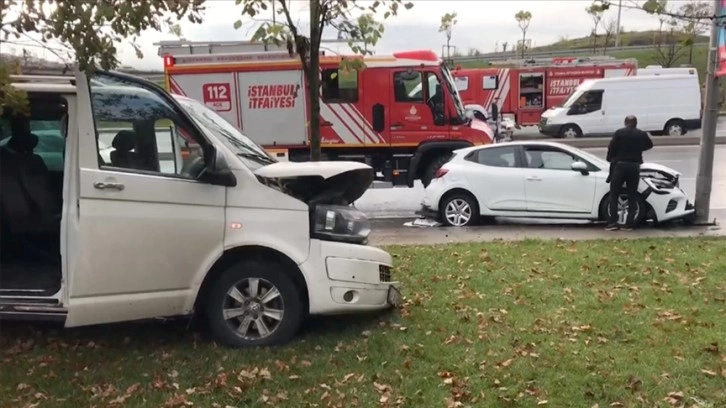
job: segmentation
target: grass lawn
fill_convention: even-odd
[[[228,407],[500,407],[654,407],[659,406],[726,407],[726,240],[689,238],[616,241],[537,241],[388,248],[395,256],[397,276],[403,281],[406,305],[399,311],[370,316],[315,319],[293,345],[275,349],[239,351],[218,347],[179,322],[127,324],[60,331],[39,325],[4,324],[0,344],[0,407],[46,406],[51,407],[167,406]]]

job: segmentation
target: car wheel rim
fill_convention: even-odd
[[[629,211],[628,199],[627,195],[619,196],[618,203],[618,224],[626,224],[627,218]],[[640,210],[639,205],[636,201],[635,213],[633,219],[637,219]]]
[[[258,340],[266,338],[273,334],[279,327],[283,319],[284,313],[284,302],[279,290],[270,282],[261,278],[246,278],[233,285],[226,294],[222,311],[224,319],[230,328],[240,337],[246,340]]]
[[[577,135],[577,133],[574,128],[567,128],[564,133],[566,138],[575,138]]]
[[[673,125],[669,127],[669,135],[674,136],[678,136],[682,134],[682,130],[680,126],[676,125]]]
[[[451,225],[458,226],[464,225],[468,223],[472,216],[472,212],[471,207],[465,200],[461,199],[456,199],[449,202],[446,207],[445,212],[446,219],[448,220]]]

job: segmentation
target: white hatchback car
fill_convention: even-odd
[[[532,141],[523,141],[466,148],[454,151],[451,160],[443,165],[425,191],[421,214],[432,216],[450,226],[467,226],[475,224],[480,216],[606,220],[609,213],[609,184],[606,180],[609,172],[609,162],[582,150],[562,143]],[[679,186],[680,173],[667,167],[652,163],[644,163],[641,167],[641,180],[634,219],[636,224],[649,220],[660,222],[691,217],[695,211],[686,194]],[[627,195],[622,195],[619,200],[618,210],[620,222],[624,221],[628,210]]]

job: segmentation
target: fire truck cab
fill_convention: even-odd
[[[493,142],[493,132],[488,123],[468,117],[449,70],[433,51],[408,51],[386,56],[350,57],[320,54],[321,84],[320,90],[321,148],[323,160],[355,160],[367,163],[376,170],[377,179],[412,186],[417,178],[426,186],[454,149]],[[310,115],[309,87],[298,55],[289,55],[287,50],[252,42],[202,43],[184,42],[160,42],[158,54],[164,58],[165,79],[167,90],[199,100],[213,109],[280,160],[307,161],[310,155],[310,133],[308,123]],[[340,65],[345,58],[362,58],[364,69],[350,69]]]
[[[459,92],[465,104],[481,105],[491,114],[492,104],[497,106],[499,115],[513,117],[517,126],[532,126],[538,124],[543,112],[564,102],[577,86],[587,79],[629,76],[635,75],[637,68],[637,59],[617,59],[610,57],[590,57],[586,58],[568,57],[549,58],[513,60],[493,62],[491,68],[455,68],[452,72]]]

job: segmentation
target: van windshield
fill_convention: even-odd
[[[176,99],[195,122],[208,136],[212,136],[219,140],[239,157],[247,167],[254,171],[254,170],[277,161],[266,153],[266,151],[225,119],[213,110],[195,100],[188,98],[181,98],[177,97]]]
[[[577,89],[575,89],[568,97],[561,106],[567,108],[571,107],[580,97],[584,92],[584,91]]]

